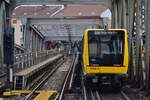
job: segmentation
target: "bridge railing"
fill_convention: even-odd
[[[37,64],[45,60],[58,54],[63,52],[64,51],[49,50],[44,50],[46,51],[37,52],[39,51],[34,52],[19,54],[15,55],[14,59],[13,70],[15,72],[17,72],[32,66]]]

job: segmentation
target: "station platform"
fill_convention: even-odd
[[[55,61],[56,61],[62,57],[63,55],[64,54],[59,54],[57,55],[52,57],[38,64],[32,66],[21,71],[14,74],[14,88],[23,89],[27,86],[29,80],[27,79],[30,78],[30,79],[33,78],[31,79],[37,78],[41,71],[42,69],[44,72],[44,68],[48,66],[46,65],[48,65],[54,62]],[[34,74],[34,78],[33,76]]]
[[[27,77],[33,74],[44,67],[46,65],[61,57],[62,55],[63,54],[58,54],[60,55],[57,55],[42,62],[38,64],[28,68],[17,73],[15,73],[15,76],[23,76]]]

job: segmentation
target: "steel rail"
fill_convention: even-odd
[[[82,86],[83,90],[84,100],[87,100],[87,92],[85,86]]]
[[[81,84],[82,82],[82,92],[83,90],[82,94],[83,92],[83,97],[84,99],[82,100],[103,100],[101,95],[100,94],[99,90],[95,89],[97,90],[87,89],[86,88],[85,84],[84,86],[83,78]],[[122,99],[120,100],[131,100],[124,91],[120,90],[119,94],[118,95],[121,95]],[[107,100],[107,98],[103,99],[105,100],[106,99]],[[120,97],[121,96],[119,96],[119,97]]]
[[[37,80],[34,81],[36,82],[31,83],[31,85],[26,89],[31,90],[32,90],[36,87],[38,82],[42,81],[42,77],[46,77],[45,76],[47,72],[44,72],[43,74],[39,76]]]
[[[47,71],[47,75],[44,77],[42,81],[38,83],[36,87],[31,91],[32,92],[28,94],[28,95],[21,99],[22,100],[28,100],[34,95],[35,91],[41,87],[45,82],[45,80],[46,82],[48,78],[53,75],[53,74],[62,64],[62,62],[63,64],[65,60],[62,60],[51,72]]]
[[[84,83],[83,77],[82,76],[81,82],[82,88],[83,100],[88,100],[87,95],[87,91],[86,87]]]
[[[98,90],[87,89],[84,83],[83,78],[81,82],[82,88],[83,100],[89,100],[93,99],[91,100],[102,100],[102,99],[99,92],[98,91]],[[92,97],[91,98],[91,99],[90,99],[89,98],[88,96]],[[88,94],[88,93],[89,93],[90,94]]]
[[[102,99],[99,93],[97,90],[95,91],[90,90],[91,98],[92,98],[92,100],[102,100]],[[125,99],[125,100],[130,100],[130,98],[126,95],[126,93],[124,93],[124,91],[121,90],[120,92],[121,95],[124,99],[123,100]],[[106,100],[108,100],[106,99]],[[87,97],[86,97],[87,98]],[[86,100],[87,100],[87,99]]]
[[[102,99],[98,91],[96,91],[96,93],[98,100],[102,100]]]
[[[96,97],[94,95],[94,91],[90,91],[92,99],[92,100],[96,100]]]
[[[74,62],[73,66],[72,75],[71,73],[71,78],[69,86],[69,91],[72,87],[74,76],[77,63],[78,63],[79,55],[77,53],[77,55]]]
[[[91,89],[90,92],[92,100],[102,100],[102,99],[98,91],[96,90],[92,91]]]
[[[73,66],[76,58],[76,56],[74,56],[71,64],[69,65],[71,66],[68,71],[63,84],[62,88],[58,97],[58,100],[62,100],[64,95],[65,90],[67,86],[68,80],[70,79],[71,75],[70,75],[72,71]]]
[[[101,96],[99,91],[97,90],[93,90],[91,89],[87,91],[87,90],[84,84],[82,84],[82,87],[84,100],[103,100]],[[124,99],[122,100],[132,100],[126,95],[127,94],[123,92],[125,91],[120,90],[120,91],[118,95],[122,95],[120,96]],[[91,99],[89,99],[90,96]],[[88,95],[86,94],[89,93]],[[83,82],[82,81],[82,83],[83,83]],[[107,99],[106,98],[106,100],[107,100]]]
[[[125,92],[121,90],[120,92],[122,96],[123,96],[125,100],[130,100],[130,99],[126,94]]]

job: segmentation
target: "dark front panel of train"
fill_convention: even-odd
[[[124,45],[124,36],[123,31],[116,32],[116,31],[99,32],[97,31],[98,32],[93,31],[89,31],[88,34],[89,51],[89,62],[90,66],[95,66],[93,65],[98,66],[122,66],[123,64]]]

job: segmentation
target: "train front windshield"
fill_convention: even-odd
[[[89,31],[88,34],[88,40],[89,56],[89,63],[92,67],[92,65],[101,66],[122,66],[123,64],[124,47],[124,31],[117,31],[113,30],[115,31]]]

